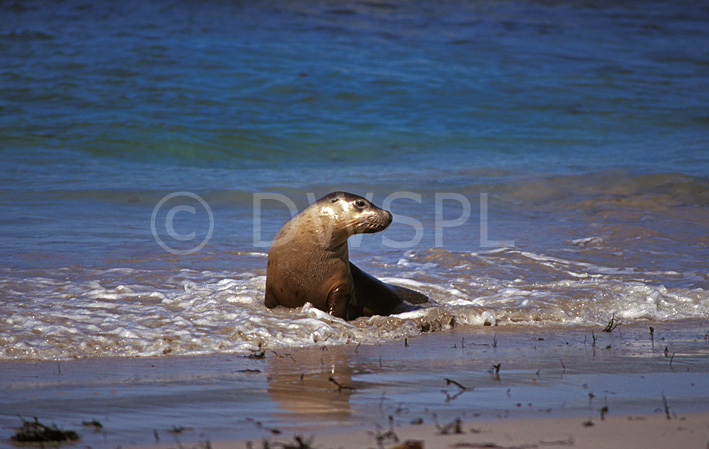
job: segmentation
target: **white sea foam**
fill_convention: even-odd
[[[571,242],[574,246],[582,248],[591,247],[597,247],[606,244],[602,237],[588,237],[576,239],[571,240]]]
[[[429,295],[431,302],[420,307],[402,308],[401,312],[387,317],[365,317],[349,322],[331,316],[307,304],[299,309],[267,309],[263,304],[265,275],[186,270],[167,274],[130,269],[90,270],[67,280],[66,270],[60,270],[54,277],[10,273],[0,285],[0,293],[7,299],[0,306],[0,359],[57,359],[106,356],[154,356],[224,352],[243,353],[303,346],[368,343],[406,338],[424,332],[464,325],[599,325],[607,322],[612,315],[625,321],[638,320],[665,321],[709,316],[709,292],[705,289],[672,287],[642,279],[643,274],[629,267],[615,268],[528,252],[506,249],[486,253],[462,254],[425,252],[408,254],[406,263],[382,267],[383,273],[375,273],[388,282],[416,289]]]

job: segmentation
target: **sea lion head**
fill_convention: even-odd
[[[376,206],[366,199],[357,195],[345,192],[333,192],[323,197],[314,204],[319,208],[319,213],[322,218],[321,222],[327,222],[334,235],[338,235],[345,239],[354,234],[373,233],[386,229],[392,223],[392,214]]]

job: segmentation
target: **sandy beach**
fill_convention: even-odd
[[[433,449],[465,448],[520,449],[573,447],[579,449],[612,448],[638,449],[657,448],[704,448],[709,442],[709,413],[696,413],[668,418],[664,415],[608,417],[601,419],[560,418],[449,423],[442,426],[406,426],[357,432],[307,434],[253,441],[209,442],[212,449],[225,449],[273,447],[316,448],[348,448]],[[159,447],[178,447],[176,443]],[[197,447],[207,446],[203,443]]]
[[[294,442],[296,434],[320,448],[395,447],[407,440],[424,441],[424,447],[598,447],[704,447],[709,440],[709,365],[706,322],[642,323],[622,325],[608,333],[599,328],[538,328],[529,326],[461,327],[379,345],[334,345],[265,353],[153,358],[104,358],[54,362],[0,362],[3,395],[0,401],[0,446],[13,447],[10,438],[23,416],[80,433],[80,445],[97,448],[126,447],[189,447],[209,444],[213,447],[261,447],[266,440],[273,448]],[[101,422],[100,430],[83,424],[92,421]]]

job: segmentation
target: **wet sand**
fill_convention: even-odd
[[[262,441],[247,440],[209,443],[213,449],[265,448],[266,441],[270,447],[325,448],[360,449],[364,448],[429,449],[469,448],[512,449],[555,448],[572,447],[576,449],[617,448],[631,449],[666,448],[704,448],[709,442],[709,413],[694,413],[668,419],[662,415],[609,417],[602,419],[560,418],[463,422],[439,426],[428,425],[396,427],[370,431],[295,435],[288,438],[272,438]],[[174,444],[160,447],[178,447]],[[298,446],[302,441],[306,446]],[[207,447],[203,443],[197,447]]]
[[[185,357],[115,358],[34,362],[0,362],[0,446],[12,447],[9,438],[20,422],[18,415],[79,432],[82,445],[95,448],[205,445],[208,440],[213,447],[262,447],[261,441],[292,442],[294,434],[313,439],[313,447],[377,447],[373,434],[394,431],[400,441],[408,439],[425,440],[425,447],[484,447],[488,443],[504,447],[565,446],[572,435],[575,448],[594,443],[602,447],[628,447],[649,438],[641,447],[667,447],[667,440],[675,447],[704,447],[709,440],[709,323],[705,321],[623,324],[609,333],[598,327],[532,327],[528,326],[464,327],[427,333],[415,338],[376,345],[325,346],[246,355],[230,354]],[[438,433],[459,419],[464,434],[441,437]],[[95,419],[104,426],[99,430],[81,425]],[[394,440],[381,442],[386,447],[397,446]],[[590,420],[595,426],[581,425]]]

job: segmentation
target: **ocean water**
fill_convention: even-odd
[[[371,343],[398,340],[454,326],[601,326],[614,317],[627,322],[678,322],[709,317],[709,117],[709,7],[692,1],[331,1],[85,2],[1,2],[0,6],[0,205],[0,360],[46,360],[116,356],[161,356],[252,352],[290,347]],[[433,304],[395,315],[344,322],[313,309],[269,310],[263,306],[267,245],[290,215],[316,198],[339,189],[363,195],[393,212],[396,221],[385,232],[351,239],[350,259],[372,275],[428,293]]]

